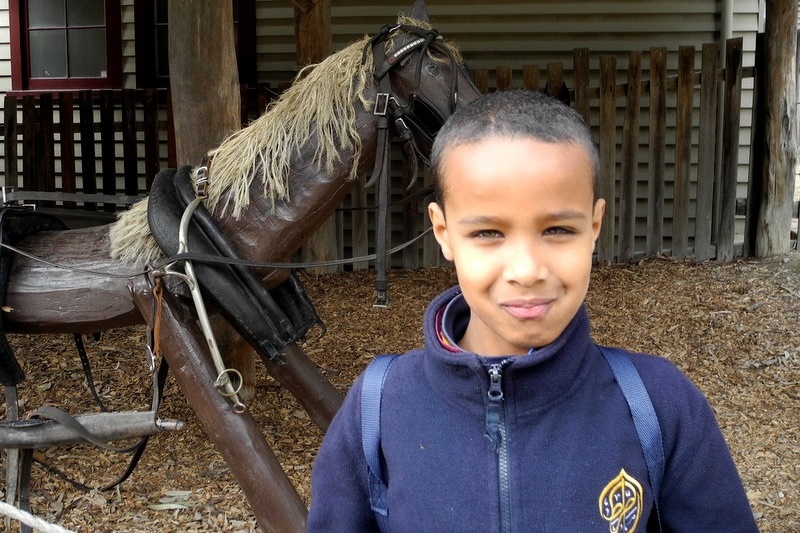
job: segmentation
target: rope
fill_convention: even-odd
[[[17,508],[4,502],[0,501],[0,513],[34,528],[45,533],[75,533],[74,531],[66,529],[55,524],[50,523],[27,512]]]

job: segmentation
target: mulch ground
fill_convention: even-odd
[[[587,301],[596,341],[663,355],[673,361],[704,391],[714,408],[741,474],[762,532],[800,531],[800,318],[800,255],[795,253],[767,261],[739,261],[728,264],[700,264],[662,259],[633,265],[596,267]],[[172,380],[168,381],[162,416],[187,421],[185,430],[154,436],[136,472],[120,488],[107,492],[79,490],[39,466],[33,467],[32,510],[37,516],[77,531],[210,531],[245,532],[258,530],[246,499]],[[315,329],[302,346],[343,393],[375,354],[408,350],[421,342],[420,320],[426,305],[435,294],[456,282],[450,268],[390,272],[390,307],[373,309],[372,271],[320,276],[302,274],[302,279],[329,331],[322,338]],[[24,413],[48,402],[74,412],[95,411],[70,335],[13,335],[9,338],[28,375],[20,390]],[[308,501],[311,465],[322,436],[296,402],[261,366],[260,386],[249,408],[301,495]],[[114,410],[146,409],[150,400],[150,380],[145,359],[143,328],[127,328],[104,333],[99,339],[86,339],[101,397]],[[82,483],[99,487],[123,472],[128,458],[81,446],[44,450],[37,457],[57,466]]]

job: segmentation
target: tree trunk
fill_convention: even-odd
[[[217,147],[227,135],[241,128],[239,86],[234,42],[232,8],[232,3],[216,0],[170,0],[168,9],[169,27],[169,63],[175,142],[178,166],[200,164],[210,149]]]
[[[763,72],[766,91],[759,100],[765,114],[764,159],[761,178],[762,182],[761,196],[751,200],[760,202],[756,239],[756,257],[765,257],[788,252],[790,244],[792,197],[795,176],[797,131],[795,102],[796,92],[797,15],[798,8],[797,0],[766,0],[765,61]]]
[[[331,24],[331,11],[330,0],[299,0],[294,2],[295,6],[295,29],[298,64],[299,68],[320,62],[330,55],[332,47]],[[334,212],[308,240],[302,249],[303,261],[324,261],[337,259],[337,243],[336,216]],[[321,267],[312,270],[317,273],[329,273],[336,272],[336,267]]]

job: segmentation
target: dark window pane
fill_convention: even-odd
[[[168,26],[160,26],[156,28],[156,76],[169,76],[168,50]]]
[[[104,4],[103,0],[67,0],[67,26],[101,26],[105,24]]]
[[[166,24],[168,21],[168,0],[153,0],[155,4],[155,22],[157,23]]]
[[[29,32],[30,50],[30,71],[31,78],[67,77],[67,70],[65,52],[65,30],[34,30]]]
[[[97,29],[81,29],[69,30],[69,67],[70,77],[98,77],[103,78],[107,77],[105,42],[105,29],[95,28]]]
[[[65,28],[65,9],[63,0],[29,0],[28,5],[28,10],[29,28],[58,27]]]

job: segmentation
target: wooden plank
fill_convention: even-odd
[[[11,95],[6,95],[4,102],[4,134],[5,182],[6,186],[11,186],[15,188],[18,186],[18,131],[17,110],[18,106],[16,97]]]
[[[83,192],[90,194],[97,193],[95,157],[94,113],[93,106],[93,95],[92,91],[86,90],[80,93],[79,98],[80,120],[80,127],[81,165],[83,178],[82,183]],[[90,210],[96,210],[96,203],[85,203],[83,209]]]
[[[586,124],[590,124],[590,103],[588,93],[590,83],[589,72],[589,53],[587,48],[578,48],[573,51],[573,65],[574,89],[574,107],[582,116]]]
[[[686,257],[688,253],[689,201],[689,188],[691,165],[691,144],[694,80],[695,47],[691,46],[680,46],[679,51],[678,82],[676,113],[676,122],[675,175],[673,205],[672,255],[678,257]]]
[[[489,74],[487,69],[477,69],[473,71],[474,81],[476,86],[482,94],[487,94],[489,91],[488,74]]]
[[[523,87],[530,90],[539,91],[540,89],[540,74],[538,65],[525,65],[523,68]]]
[[[721,261],[727,261],[734,258],[735,217],[738,165],[738,153],[740,118],[743,47],[743,38],[735,38],[726,41],[726,56],[723,113],[723,144],[721,190],[720,222],[718,230],[716,260]]]
[[[146,188],[149,192],[153,180],[160,169],[159,140],[159,127],[158,118],[159,114],[158,105],[158,93],[156,89],[149,88],[144,90],[143,99],[143,118],[144,122],[143,126],[144,142],[144,167]]]
[[[629,262],[633,260],[635,252],[636,189],[638,165],[638,144],[641,84],[641,70],[642,56],[641,52],[631,52],[629,57],[626,108],[623,130],[621,171],[620,182],[620,192],[618,258],[618,262]]]
[[[547,64],[547,75],[548,79],[546,84],[547,94],[564,102],[569,104],[569,91],[565,84],[563,64],[559,62],[555,62]]]
[[[615,221],[616,215],[616,189],[615,185],[616,161],[616,58],[612,56],[600,56],[600,108],[599,147],[601,167],[601,176],[598,189],[598,197],[606,199],[606,207],[603,225],[597,246],[598,260],[601,262],[614,261],[614,253]]]
[[[102,91],[100,95],[100,125],[102,190],[103,194],[112,195],[116,193],[116,151],[114,113],[114,105],[113,96],[111,91]],[[112,212],[116,210],[116,205],[111,203],[104,203],[104,210],[108,212]]]
[[[765,153],[764,140],[766,125],[766,108],[767,104],[764,100],[770,92],[766,88],[767,78],[764,71],[765,59],[765,35],[761,33],[756,36],[755,64],[760,66],[756,69],[752,99],[753,103],[752,116],[750,160],[747,197],[754,201],[747,202],[745,214],[745,230],[743,248],[742,252],[744,256],[754,256],[756,252],[756,239],[757,239],[760,208],[760,203],[754,200],[762,197],[764,183],[761,177],[764,167]]]
[[[41,166],[42,170],[37,190],[52,192],[56,190],[55,179],[55,149],[54,126],[53,113],[54,115],[53,97],[51,93],[45,93],[40,95],[39,104],[40,111],[39,138],[41,145]],[[55,207],[55,203],[51,201],[44,201],[42,207]]]
[[[663,252],[664,220],[665,166],[666,154],[666,86],[665,88],[667,52],[665,47],[655,47],[650,49],[649,126],[648,206],[646,256],[653,257]]]
[[[61,190],[66,193],[76,193],[77,189],[76,183],[75,148],[74,100],[74,94],[71,92],[61,92],[59,95],[59,132],[61,152]],[[64,208],[75,208],[77,204],[72,201],[64,201]]]
[[[496,86],[498,91],[508,90],[512,88],[512,70],[510,66],[497,66],[496,69]]]
[[[713,42],[702,46],[702,54],[698,154],[696,214],[695,221],[694,254],[696,261],[704,261],[712,258],[714,249],[711,243],[713,223],[715,181],[717,105],[717,75],[719,46]]]
[[[32,95],[24,95],[23,100],[23,182],[22,188],[28,190],[37,190],[38,186],[38,180],[37,176],[40,171],[37,142],[37,129],[38,119],[36,105],[36,98]]]
[[[138,182],[138,145],[136,137],[136,92],[132,89],[124,89],[122,93],[122,123],[123,157],[124,187],[124,191],[126,195],[136,195],[139,189]]]

